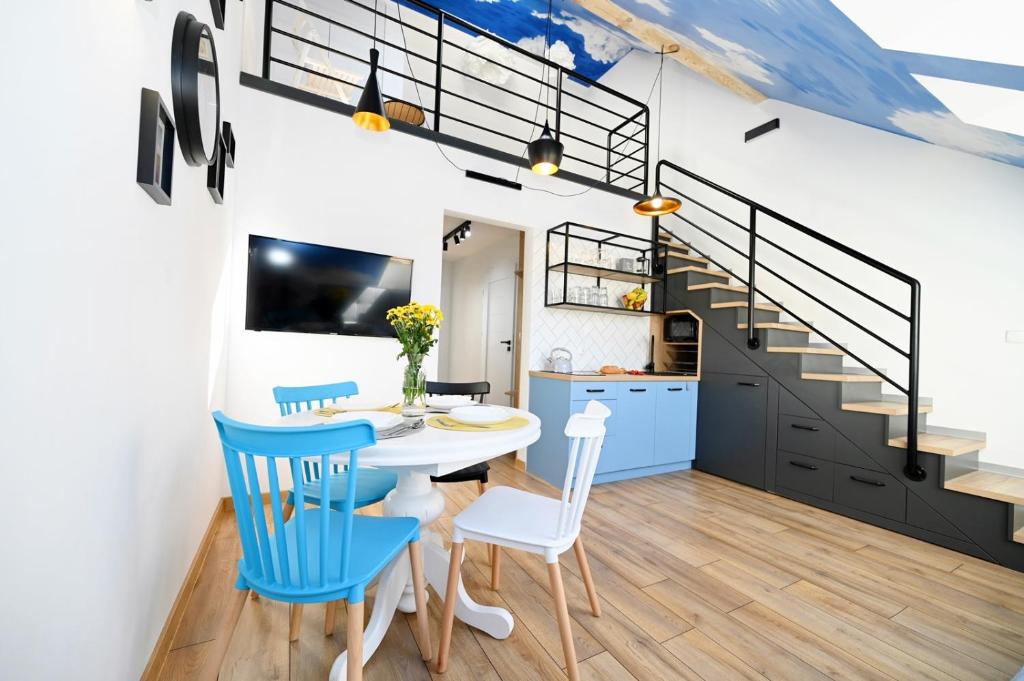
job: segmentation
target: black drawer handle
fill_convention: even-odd
[[[816,432],[820,431],[820,428],[816,427],[803,425],[799,424],[791,424],[791,427],[795,429],[805,430],[807,431]]]
[[[878,487],[882,487],[886,486],[886,483],[879,481],[862,478],[851,474],[850,479],[856,482],[869,485]]]
[[[587,394],[588,393],[601,393],[605,392],[605,389],[586,389]]]
[[[683,391],[683,388],[679,387],[675,387],[673,388],[667,388],[668,393],[669,392],[674,392]]]
[[[630,388],[629,391],[631,392],[638,393],[642,393],[647,391],[647,389],[645,388]]]
[[[789,460],[790,465],[800,468],[813,471],[819,470],[819,467],[815,465],[797,461]]]
[[[761,383],[745,382],[737,382],[738,387],[739,386],[754,387],[760,387]]]

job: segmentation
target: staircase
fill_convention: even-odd
[[[667,251],[664,310],[690,309],[705,321],[705,358],[714,343],[720,343],[741,362],[748,362],[769,377],[839,435],[854,445],[865,458],[865,465],[888,473],[889,484],[906,486],[906,518],[897,522],[867,513],[849,513],[841,505],[778,489],[773,491],[1024,571],[1024,471],[981,465],[977,454],[986,447],[985,434],[926,424],[935,407],[930,398],[917,398],[916,460],[925,479],[917,480],[908,474],[906,462],[910,408],[908,396],[882,393],[885,383],[897,384],[879,370],[858,365],[846,348],[827,339],[822,342],[812,324],[788,317],[785,306],[755,287],[754,298],[745,280],[715,263],[714,254],[701,252],[676,233],[688,233],[691,227],[709,236],[715,235],[691,217],[675,215],[655,219],[656,238]],[[658,189],[667,194],[690,197],[660,181],[663,162],[659,166]],[[734,198],[738,196],[686,171],[681,171]]]

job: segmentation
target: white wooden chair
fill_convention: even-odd
[[[442,674],[447,667],[464,544],[467,539],[492,544],[492,588],[498,588],[500,546],[544,555],[546,561],[569,681],[577,681],[579,677],[569,617],[559,563],[559,555],[574,547],[593,615],[600,616],[600,605],[580,536],[582,515],[592,483],[605,434],[604,422],[612,412],[598,401],[590,401],[584,412],[571,416],[564,432],[572,441],[561,499],[555,499],[504,486],[492,487],[454,518],[451,553],[437,665],[437,671]]]

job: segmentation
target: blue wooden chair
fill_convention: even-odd
[[[346,600],[348,612],[348,681],[362,679],[363,649],[364,596],[367,585],[408,546],[414,583],[420,646],[425,661],[431,657],[418,519],[355,515],[356,488],[362,471],[358,467],[358,451],[376,443],[374,427],[366,420],[302,427],[272,427],[251,425],[232,420],[219,411],[213,413],[220,437],[243,551],[236,588],[250,589],[266,597],[292,604],[289,640],[298,640],[302,603],[328,603],[328,618],[324,633],[332,634],[335,601]],[[285,464],[294,482],[303,480],[303,462],[314,460],[326,471],[330,455],[347,452],[349,457],[346,495],[340,511],[333,510],[329,475],[319,479],[319,508],[304,508],[301,484],[293,519],[285,521],[278,472],[279,464]],[[267,513],[261,500],[264,490],[268,491],[272,527],[268,527]]]
[[[358,387],[354,381],[323,385],[273,388],[273,394],[282,416],[316,408],[321,408],[329,404],[336,404],[339,398],[347,398],[358,394]],[[379,502],[397,485],[397,473],[371,468],[364,468],[359,472],[354,501],[355,509]],[[321,469],[317,461],[303,461],[303,477],[304,495],[307,503],[320,505]],[[340,510],[347,497],[348,473],[335,463],[328,476],[333,510]],[[294,506],[294,490],[288,493],[285,509],[285,520],[289,518]]]

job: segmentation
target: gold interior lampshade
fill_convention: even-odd
[[[663,197],[657,190],[654,194],[635,203],[633,207],[635,213],[644,216],[655,217],[670,214],[679,210],[682,204],[680,199],[673,197]]]
[[[562,160],[564,145],[554,138],[546,121],[540,137],[528,143],[528,156],[532,172],[541,175],[552,175],[558,172]]]
[[[386,115],[377,78],[377,64],[380,52],[374,47],[370,51],[370,71],[355,111],[352,117],[357,126],[370,131],[377,132],[387,131],[391,126]]]
[[[425,114],[422,108],[412,103],[398,99],[388,99],[384,104],[384,110],[386,115],[389,120],[394,120],[401,121],[410,125],[418,127],[423,125],[425,121]]]

